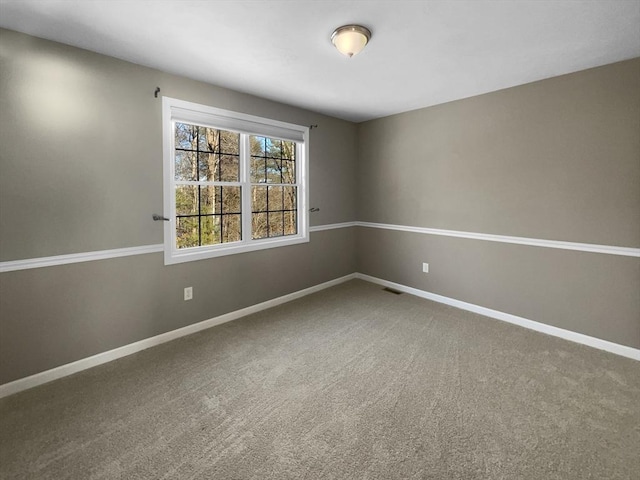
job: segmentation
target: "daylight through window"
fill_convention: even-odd
[[[165,263],[173,263],[290,244],[308,240],[306,208],[306,146],[307,128],[193,104],[164,97],[163,102],[165,157],[165,209],[171,212],[170,220],[165,228]]]

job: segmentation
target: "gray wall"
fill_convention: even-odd
[[[358,219],[362,221],[640,248],[640,58],[445,104],[359,124]],[[625,345],[640,347],[640,260],[635,258],[363,228],[357,238],[358,271],[371,275]],[[430,262],[430,274],[421,273],[422,262]]]
[[[0,261],[163,243],[162,224],[151,221],[151,213],[162,211],[162,150],[161,99],[153,96],[156,86],[160,86],[162,95],[302,125],[319,124],[310,134],[310,204],[321,211],[311,215],[311,226],[355,220],[354,188],[357,145],[356,124],[183,78],[83,50],[0,29],[1,51],[0,93],[1,195],[3,206],[0,215]]]
[[[319,124],[311,133],[310,205],[321,209],[310,217],[312,226],[357,220],[633,247],[640,247],[640,59],[599,68],[358,125],[10,31],[0,29],[0,261],[5,261],[162,243],[162,225],[151,220],[151,213],[162,211],[161,101],[152,96],[157,85],[168,96],[299,124]],[[4,273],[0,275],[0,384],[229,312],[357,271],[630,346],[640,347],[640,259],[356,227],[312,233],[310,243],[165,267],[160,253]],[[181,289],[194,286],[194,300],[184,303]],[[431,274],[421,274],[421,262],[430,262]]]
[[[158,85],[163,95],[302,125],[318,124],[310,136],[310,204],[321,211],[311,214],[311,226],[355,220],[355,172],[357,152],[357,127],[352,123],[157,71],[98,54],[0,29],[0,261],[157,244],[163,243],[162,222],[152,222],[151,213],[162,213],[162,167],[161,100],[152,94]],[[4,273],[0,275],[0,384],[355,272],[354,228],[311,233],[311,243],[164,267],[162,253]],[[194,286],[194,301],[182,301],[182,288]]]

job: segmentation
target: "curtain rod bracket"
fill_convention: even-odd
[[[160,93],[160,87],[156,87],[154,94],[154,97],[157,98],[158,98],[158,94]]]

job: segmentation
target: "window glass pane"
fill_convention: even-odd
[[[283,210],[283,187],[279,186],[269,186],[268,189],[268,206],[270,211],[279,210]]]
[[[198,213],[198,187],[189,185],[178,185],[175,192],[176,200],[176,215],[192,215]]]
[[[288,186],[283,187],[284,207],[285,210],[296,210],[296,203],[297,187],[293,186],[290,187]]]
[[[266,144],[267,139],[264,137],[251,135],[250,138],[250,152],[251,156],[259,156],[263,157],[267,155],[266,154],[267,149]]]
[[[198,173],[197,170],[197,157],[195,152],[189,152],[177,150],[175,152],[175,180],[180,181],[196,181]]]
[[[263,212],[267,210],[267,186],[252,186],[252,212]]]
[[[220,181],[227,181],[236,182],[240,181],[239,156],[237,155],[223,155],[220,159]]]
[[[277,139],[267,139],[266,144],[267,152],[267,156],[270,157],[280,159],[282,156],[282,141]]]
[[[238,133],[222,130],[220,132],[220,153],[230,155],[239,155],[239,142],[240,136]]]
[[[210,152],[219,153],[220,151],[219,144],[220,138],[220,131],[216,129],[200,126],[198,130],[199,150],[203,152]]]
[[[297,234],[297,226],[296,217],[297,213],[295,211],[291,212],[284,212],[284,235],[293,235]]]
[[[282,160],[282,183],[286,183],[295,184],[296,182],[295,162],[290,160]]]
[[[251,183],[265,183],[266,179],[266,162],[264,158],[251,157],[251,164],[250,179]]]
[[[208,153],[198,153],[200,175],[199,180],[204,181],[227,181],[238,182],[240,179],[239,156],[235,155],[223,155]]]
[[[199,176],[199,180],[204,181],[218,181],[220,173],[220,160],[219,155],[210,153],[198,153]]]
[[[198,127],[193,125],[176,122],[175,125],[175,149],[197,150],[197,139]]]
[[[242,239],[242,226],[241,215],[238,214],[234,215],[230,215],[226,214],[222,216],[222,241],[223,243],[239,241]]]
[[[199,236],[198,217],[185,217],[187,218],[177,217],[176,222],[176,238],[177,248],[185,248],[197,246],[199,245]]]
[[[295,160],[295,146],[296,146],[295,142],[287,141],[283,141],[282,144],[282,158],[286,159]]]
[[[252,213],[252,238],[255,239],[265,238],[268,236],[267,221],[267,213]]]
[[[207,186],[199,186],[200,196],[200,214],[203,215],[221,213],[221,187]]]
[[[241,213],[241,187],[229,186],[231,187],[219,187],[221,190],[221,213],[227,214],[232,213]]]
[[[198,127],[199,150],[205,152],[239,155],[239,140],[240,136],[238,133],[206,127]]]
[[[269,158],[266,160],[266,164],[267,182],[270,183],[282,183],[281,170],[281,164],[279,160]]]
[[[202,245],[212,245],[220,243],[220,215],[214,215],[212,216],[205,216],[201,217],[201,235]]]
[[[284,232],[283,219],[283,212],[270,212],[268,215],[269,226],[268,230],[269,232],[268,236],[271,237],[282,236]]]
[[[236,214],[230,215],[226,214],[220,215],[201,216],[201,225],[202,245],[213,245],[223,243],[233,242],[241,240],[241,214]]]

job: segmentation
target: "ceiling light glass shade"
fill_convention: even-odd
[[[357,25],[347,25],[338,28],[334,31],[331,37],[332,42],[337,49],[339,51],[346,56],[351,57],[362,51],[370,39],[371,37],[371,33],[367,28]]]

